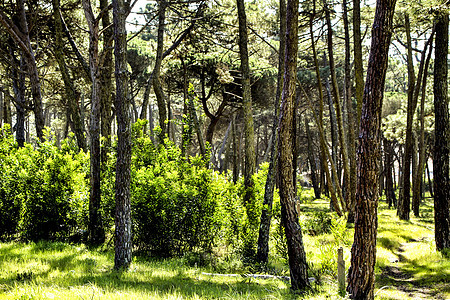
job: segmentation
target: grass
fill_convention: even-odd
[[[336,247],[343,246],[347,269],[350,264],[350,250],[352,242],[352,228],[342,230],[341,222],[337,221],[331,226],[338,231],[333,233],[303,234],[308,260],[311,265],[311,275],[316,276],[320,283],[315,285],[313,289],[301,295],[292,294],[287,283],[279,279],[264,280],[255,278],[211,276],[202,273],[215,271],[207,267],[192,267],[183,258],[160,260],[135,257],[129,271],[124,273],[113,271],[113,252],[90,249],[83,245],[44,242],[27,244],[19,243],[0,243],[0,299],[191,299],[345,299],[338,295],[334,268],[336,264]],[[435,250],[434,243],[432,217],[432,205],[425,203],[422,207],[422,218],[413,218],[408,222],[399,221],[394,210],[390,210],[381,202],[379,212],[379,225],[376,272],[376,299],[450,299],[450,261]],[[301,221],[306,225],[313,221],[317,211],[328,211],[328,202],[324,200],[317,200],[301,205]],[[287,271],[286,266],[272,253],[273,264],[282,273]]]

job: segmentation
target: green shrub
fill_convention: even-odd
[[[168,140],[156,149],[147,136],[138,136],[135,141],[133,150],[132,191],[132,209],[134,244],[141,250],[160,256],[179,256],[186,252],[196,249],[211,249],[213,240],[218,229],[214,218],[217,204],[211,193],[212,170],[207,169],[206,160],[200,157],[182,158],[180,149]]]
[[[22,238],[33,241],[46,240],[64,240],[81,228],[87,216],[87,208],[88,194],[85,180],[86,174],[81,172],[83,163],[73,158],[71,154],[66,154],[50,143],[45,142],[33,152],[30,145],[19,150],[24,152],[22,156],[28,156],[32,160],[26,170],[26,195],[23,202],[21,214],[20,229]]]
[[[9,132],[9,125],[0,130],[0,172],[2,179],[0,183],[0,239],[3,240],[12,237],[17,234],[22,198],[21,200],[22,183],[19,179],[20,173],[20,164],[16,154],[16,147],[13,137]]]
[[[332,224],[332,219],[333,217],[331,213],[327,213],[323,211],[314,211],[310,216],[303,220],[301,226],[304,232],[308,234],[313,236],[322,234],[326,233],[330,233],[330,231]]]
[[[84,152],[75,153],[69,142],[63,142],[61,149],[49,142],[43,142],[35,149],[29,144],[17,149],[12,136],[3,135],[0,142],[0,169],[3,179],[0,184],[0,212],[2,216],[0,223],[1,234],[0,239],[18,235],[24,240],[28,241],[49,240],[64,240],[85,226],[87,215],[88,188],[86,182],[86,173],[88,169],[87,156]]]

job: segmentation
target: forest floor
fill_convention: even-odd
[[[337,282],[333,273],[322,274],[311,290],[301,295],[292,294],[285,280],[275,278],[267,279],[247,277],[242,275],[230,276],[212,276],[206,273],[225,273],[226,270],[219,270],[209,267],[198,267],[187,262],[186,258],[168,259],[163,260],[135,257],[129,272],[124,273],[112,271],[114,252],[101,249],[89,249],[83,245],[44,242],[27,244],[10,242],[0,244],[0,299],[75,299],[82,300],[93,299],[282,299],[346,299],[337,292]],[[394,210],[386,207],[384,203],[380,203],[375,287],[376,299],[450,299],[450,259],[443,256],[435,250],[434,241],[432,205],[427,203],[422,204],[420,218],[412,217],[409,222],[399,221]],[[330,234],[312,235],[305,232],[304,241],[308,259],[312,266],[325,266],[328,261],[333,262],[335,250],[337,246]],[[328,210],[328,204],[320,199],[301,205],[301,215],[306,216],[314,212]],[[350,251],[352,240],[352,228],[344,229],[345,233],[342,245],[347,269],[350,262]],[[287,276],[287,268],[279,265],[277,274]],[[229,268],[229,273],[249,273],[249,269],[238,270]],[[239,262],[228,262],[230,267],[233,263],[239,266]]]

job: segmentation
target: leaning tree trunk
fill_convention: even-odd
[[[127,58],[126,59],[127,46],[126,18],[128,14],[128,9],[129,3],[126,4],[124,0],[113,0],[114,47],[115,62],[116,95],[114,103],[116,111],[117,123],[117,133],[118,137],[117,148],[116,176],[115,193],[116,210],[115,215],[115,260],[114,269],[128,269],[132,258],[131,219],[130,187],[131,177],[131,135],[130,112],[130,101],[128,93],[128,85]]]
[[[436,31],[434,72],[434,100],[435,122],[435,138],[433,163],[434,193],[434,205],[435,235],[436,247],[439,251],[450,248],[450,213],[449,209],[450,203],[450,181],[449,176],[450,134],[449,105],[448,94],[448,71],[447,58],[448,54],[449,16],[448,12],[440,11],[436,17],[436,21],[435,25]]]
[[[351,252],[351,266],[348,273],[348,284],[347,291],[352,299],[374,299],[374,281],[375,277],[374,270],[376,258],[377,210],[379,197],[378,180],[379,168],[381,151],[380,147],[381,133],[381,112],[389,49],[395,5],[396,0],[377,0],[374,23],[372,29],[372,38],[365,89],[364,92],[362,113],[360,123],[360,129],[358,151],[357,185],[354,241]]]
[[[296,80],[298,41],[298,12],[299,4],[298,0],[287,0],[286,29],[286,41],[285,64],[284,79],[282,95],[282,102],[280,110],[279,134],[278,173],[280,184],[280,199],[282,207],[282,219],[284,226],[287,240],[290,272],[291,284],[291,288],[296,291],[304,289],[309,285],[308,281],[306,255],[304,249],[301,229],[298,219],[298,213],[296,210],[295,183],[293,180],[293,156],[295,144],[293,123],[294,105],[296,93]]]
[[[283,79],[286,38],[285,34],[286,26],[286,0],[280,0],[280,38],[277,83],[276,97],[275,102],[274,117],[272,127],[272,142],[270,148],[270,158],[264,193],[263,208],[261,214],[261,218],[258,239],[257,255],[256,256],[258,262],[266,264],[268,262],[269,248],[269,237],[272,212],[273,199],[275,183],[275,171],[277,167],[276,162],[276,155],[278,147],[277,134],[276,136],[278,124],[279,106],[283,84]]]

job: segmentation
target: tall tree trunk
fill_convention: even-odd
[[[295,144],[293,123],[294,103],[296,96],[297,53],[298,51],[298,12],[299,4],[298,0],[287,0],[286,28],[286,41],[285,64],[284,78],[280,112],[279,133],[278,175],[280,180],[280,199],[282,207],[282,219],[287,240],[291,283],[291,288],[296,291],[304,289],[309,285],[308,281],[306,255],[304,249],[301,228],[298,221],[298,213],[296,209],[295,186],[293,179],[293,157]]]
[[[381,130],[381,112],[389,49],[395,5],[395,0],[377,0],[374,23],[372,29],[372,38],[365,89],[364,90],[363,105],[360,123],[359,143],[357,152],[358,158],[358,168],[354,241],[351,252],[351,266],[348,273],[348,284],[347,291],[352,299],[374,299],[374,270],[376,258],[377,210],[379,196],[378,183],[379,165],[381,152],[380,148]]]
[[[89,28],[89,63],[92,83],[91,92],[91,109],[89,134],[90,140],[90,193],[89,210],[88,241],[94,245],[98,245],[104,242],[105,236],[104,230],[102,224],[100,211],[101,205],[101,191],[100,172],[101,168],[100,155],[100,116],[101,94],[101,85],[99,55],[99,27],[93,12],[90,0],[83,0],[82,2],[86,18]]]
[[[357,179],[356,174],[356,128],[352,98],[351,66],[350,59],[351,55],[350,44],[350,38],[347,0],[343,0],[343,15],[345,39],[345,79],[344,98],[347,109],[348,127],[348,138],[345,145],[342,146],[348,146],[349,173],[349,181],[348,202],[349,206],[347,219],[348,223],[354,223],[355,198],[356,196],[356,183]]]
[[[258,226],[258,218],[256,210],[256,198],[254,188],[253,175],[256,169],[256,163],[255,142],[253,118],[250,79],[250,73],[248,53],[248,44],[247,21],[245,9],[244,0],[237,0],[238,17],[239,27],[239,43],[240,65],[240,69],[242,76],[242,83],[243,115],[245,138],[245,153],[244,176],[244,184],[245,188],[244,197],[244,201],[252,233]]]
[[[329,61],[332,83],[332,89],[334,104],[336,111],[336,117],[337,123],[340,148],[342,156],[342,162],[344,173],[344,186],[346,198],[346,207],[348,210],[350,201],[348,196],[351,194],[350,180],[350,163],[349,163],[346,133],[344,129],[342,107],[339,94],[339,88],[336,75],[334,56],[333,42],[332,37],[333,33],[332,28],[330,13],[327,3],[327,0],[324,0],[325,15],[326,19],[327,27],[327,45],[329,57]]]
[[[403,162],[403,187],[402,192],[399,196],[398,211],[398,215],[401,220],[410,220],[410,197],[411,183],[410,179],[411,167],[411,163],[413,152],[413,132],[412,134],[413,119],[416,107],[416,103],[414,103],[414,96],[415,76],[414,67],[412,59],[412,50],[409,15],[405,14],[405,25],[407,40],[407,54],[408,76],[408,88],[407,121],[405,141],[405,148]]]
[[[269,238],[272,213],[273,198],[275,185],[275,171],[277,167],[276,155],[278,148],[277,130],[279,117],[279,107],[283,85],[283,75],[285,68],[285,53],[286,37],[285,33],[286,29],[286,0],[280,0],[279,4],[280,6],[280,34],[279,57],[278,64],[277,85],[273,123],[271,137],[272,141],[270,149],[270,158],[264,193],[263,208],[261,214],[261,218],[258,239],[257,255],[256,256],[258,262],[266,264],[268,262],[269,248]]]
[[[114,269],[128,269],[131,262],[132,256],[131,221],[130,187],[131,175],[131,135],[130,112],[130,101],[128,92],[127,53],[127,43],[126,20],[128,13],[129,2],[122,0],[113,0],[114,45],[115,63],[116,95],[114,104],[116,109],[118,142],[117,147],[116,177],[115,192],[116,211],[115,214],[115,254]]]
[[[74,85],[65,61],[64,54],[63,29],[60,13],[60,0],[53,0],[52,2],[54,14],[55,36],[55,45],[54,49],[55,55],[64,84],[65,90],[64,90],[67,101],[68,112],[72,120],[72,129],[75,134],[79,148],[87,151],[86,139],[85,139],[83,127],[83,121],[81,118],[78,102],[80,94],[76,89]]]
[[[101,150],[101,163],[104,167],[107,161],[107,155],[110,151],[111,147],[111,137],[112,133],[111,129],[112,123],[112,94],[113,88],[112,75],[114,67],[113,62],[113,48],[112,43],[114,38],[114,34],[109,11],[108,7],[109,5],[108,0],[100,0],[100,10],[103,12],[102,17],[103,37],[104,43],[101,55],[100,82],[101,80],[101,103],[100,107],[101,113],[100,119],[101,127],[101,135],[103,140],[103,144]]]
[[[432,34],[428,41],[430,45],[430,50],[427,55],[425,64],[423,68],[424,69],[422,77],[421,92],[420,114],[419,116],[420,124],[419,147],[418,145],[419,158],[416,175],[414,179],[413,191],[412,208],[415,216],[418,217],[419,215],[419,209],[420,203],[422,196],[422,180],[424,172],[425,160],[426,153],[425,140],[425,130],[424,126],[425,112],[426,88],[428,71],[429,64],[431,59],[432,47],[432,42],[434,34],[434,30]],[[427,48],[426,46],[422,53],[421,64],[425,58]],[[420,74],[418,79],[420,81]]]
[[[335,189],[332,184],[331,175],[328,165],[327,158],[331,165],[331,169],[335,169],[334,163],[330,156],[325,136],[323,122],[323,114],[324,108],[323,97],[324,99],[322,81],[320,73],[319,63],[315,45],[313,30],[313,21],[315,13],[315,1],[313,1],[314,8],[313,13],[310,17],[309,25],[311,42],[317,81],[317,88],[319,95],[319,102],[318,117],[315,111],[310,100],[309,101],[314,117],[316,123],[319,129],[320,148],[322,175],[322,181],[327,183],[325,191],[328,191],[335,211],[340,215],[342,215],[341,209],[339,207],[338,196],[343,203],[341,190],[339,186]],[[310,99],[304,90],[303,90],[306,98]],[[345,206],[341,208],[345,210]]]
[[[448,71],[447,58],[448,54],[449,18],[449,13],[445,10],[441,10],[435,18],[436,37],[435,46],[434,79],[434,87],[435,137],[433,165],[434,191],[434,207],[435,235],[436,247],[439,251],[450,248],[450,180],[449,176],[450,134],[449,106],[448,93]]]

